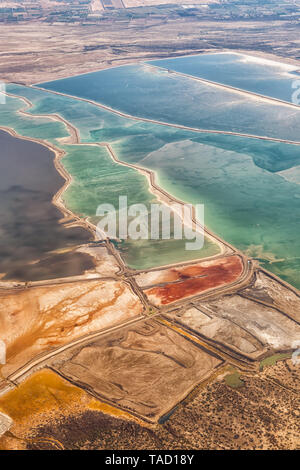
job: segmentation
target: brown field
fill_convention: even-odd
[[[239,326],[255,337],[259,342],[274,351],[293,350],[293,343],[300,339],[300,326],[298,323],[276,309],[260,303],[251,300],[240,295],[228,295],[209,301],[204,301],[197,304],[202,311],[206,312],[213,317],[216,317],[228,320]]]
[[[51,433],[40,436],[36,439],[28,436],[28,432],[33,426],[42,425],[52,420],[60,419],[64,419],[69,415],[73,416],[90,410],[96,414],[106,413],[112,416],[138,422],[137,420],[127,413],[97,400],[81,389],[69,383],[49,369],[44,369],[33,374],[17,388],[9,392],[4,396],[0,397],[0,411],[13,418],[13,424],[9,431],[0,440],[0,450],[9,449],[24,449],[27,445],[37,448],[41,448],[60,449],[64,447],[59,440],[51,437]]]
[[[19,396],[10,394],[0,400],[0,409],[14,417],[14,424],[9,433],[0,439],[0,449],[109,449],[118,450],[149,449],[182,450],[205,449],[299,449],[299,389],[300,383],[298,370],[288,359],[251,376],[242,376],[244,385],[238,389],[230,388],[220,377],[196,391],[176,408],[172,416],[163,423],[152,425],[142,424],[122,412],[99,402],[80,390],[50,372],[43,376],[35,375],[18,388]]]
[[[214,300],[204,301],[193,299],[182,306],[164,312],[164,316],[176,325],[180,325],[200,338],[204,338],[222,347],[229,348],[233,353],[237,352],[242,355],[255,360],[275,352],[290,351],[294,348],[293,344],[300,338],[299,314],[300,310],[300,297],[293,289],[289,288],[261,270],[257,270],[248,286],[242,289],[236,294],[228,294],[224,296],[216,296]]]
[[[161,271],[156,271],[140,275],[136,278],[139,285],[144,285],[148,283],[155,286],[144,290],[150,302],[156,305],[166,305],[179,300],[202,293],[210,289],[226,285],[232,283],[237,280],[243,271],[243,265],[240,257],[235,256],[221,258],[216,260],[199,263],[194,265],[176,268],[172,268]]]
[[[298,295],[292,290],[286,287],[262,271],[257,271],[255,278],[255,283],[242,291],[242,294],[254,300],[264,302],[276,308],[300,323],[300,292]]]
[[[297,24],[290,19],[269,22],[260,20],[234,21],[207,21],[192,17],[170,17],[162,12],[160,17],[148,15],[142,18],[129,18],[121,19],[107,18],[98,24],[53,24],[32,22],[16,24],[1,24],[0,33],[0,75],[2,80],[31,84],[97,70],[147,59],[199,53],[210,51],[219,51],[225,49],[238,50],[289,63],[299,64],[299,30]]]
[[[1,296],[0,313],[0,321],[1,339],[7,344],[7,363],[1,369],[1,375],[7,376],[38,354],[68,343],[81,336],[119,324],[141,315],[143,307],[138,298],[125,283],[113,280],[102,281],[96,280],[70,283],[44,287],[31,288],[10,294]]]
[[[153,321],[148,321],[139,326],[130,327],[117,333],[113,333],[108,337],[92,342],[85,346],[64,352],[55,359],[54,366],[62,375],[104,400],[125,410],[142,417],[148,421],[154,422],[188,394],[195,385],[209,376],[217,366],[222,365],[222,360],[199,348],[179,334],[164,326]]]
[[[199,334],[216,342],[226,346],[232,350],[251,358],[256,359],[267,351],[258,340],[251,334],[226,318],[222,318],[214,317],[209,311],[209,313],[201,311],[201,306],[197,308],[193,306],[188,306],[187,308],[168,312],[164,314],[169,320],[173,321],[177,324],[181,325],[196,334]]]

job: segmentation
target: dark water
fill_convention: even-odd
[[[58,222],[62,218],[62,214],[52,203],[52,197],[65,182],[53,165],[54,154],[49,149],[37,143],[16,138],[5,132],[0,131],[0,195],[1,199],[0,210],[0,274],[5,274],[2,279],[9,280],[14,279],[26,281],[47,279],[80,274],[94,265],[91,257],[82,253],[53,253],[54,251],[74,247],[80,244],[88,242],[91,238],[90,233],[82,228],[66,228]]]

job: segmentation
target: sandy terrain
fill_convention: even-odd
[[[243,357],[257,360],[262,356],[273,356],[276,351],[293,351],[291,343],[300,338],[299,325],[278,310],[279,306],[288,313],[299,312],[297,295],[260,270],[255,275],[250,287],[241,291],[242,295],[228,295],[208,301],[191,300],[181,306],[163,313],[168,322],[159,317],[155,320],[144,320],[137,325],[123,328],[80,346],[75,346],[53,357],[48,363],[79,388],[75,387],[49,371],[34,373],[15,389],[0,397],[0,411],[13,419],[13,425],[0,440],[0,449],[15,448],[43,449],[62,448],[100,449],[104,448],[123,449],[226,449],[245,448],[282,449],[299,447],[298,418],[299,373],[297,367],[288,359],[259,371],[258,362],[243,362]],[[51,324],[52,319],[60,328],[63,323],[67,335],[72,335],[76,320],[85,313],[77,311],[78,306],[83,308],[88,302],[77,298],[76,315],[66,299],[59,299],[60,316],[53,305],[53,292],[41,296],[40,315],[45,312],[49,330],[40,328],[42,342],[54,338],[57,331]],[[22,296],[41,289],[29,289],[18,294]],[[17,321],[24,312],[14,309]],[[171,408],[174,413],[158,421]],[[247,294],[257,297],[257,302],[243,296]],[[109,306],[108,312],[116,311],[115,306]],[[90,326],[82,322],[83,331]],[[223,363],[217,357],[227,357]],[[16,327],[22,329],[21,320]],[[75,300],[70,291],[66,294]],[[24,355],[32,353],[29,348]],[[92,294],[91,301],[96,302]]]
[[[97,397],[101,398],[149,421],[155,421],[189,393],[192,388],[200,381],[206,378],[222,361],[195,346],[182,336],[164,326],[152,321],[149,321],[138,327],[131,327],[119,333],[114,333],[108,338],[101,339],[86,346],[62,353],[54,361],[54,366],[60,373],[94,393]]]
[[[91,332],[101,330],[126,321],[140,315],[143,309],[142,305],[139,300],[125,283],[113,280],[101,281],[99,280],[33,288],[1,296],[0,313],[0,322],[1,338],[7,345],[7,364],[1,368],[2,375],[7,376],[38,354],[67,343]]]
[[[231,321],[243,328],[257,338],[260,342],[274,350],[292,350],[294,341],[300,341],[300,325],[275,309],[253,301],[238,295],[225,296],[215,300],[199,303],[200,309],[217,316]]]
[[[72,24],[23,23],[12,26],[8,24],[1,24],[0,35],[0,79],[28,84],[53,80],[68,76],[133,62],[144,59],[158,58],[209,51],[232,50],[241,50],[250,54],[299,65],[299,34],[297,25],[289,21],[275,21],[270,24],[266,22],[249,20],[245,23],[237,21],[203,21],[193,18],[169,18],[165,16],[158,18],[150,17],[126,19],[120,21],[109,18],[99,24],[82,25]]]
[[[187,328],[194,333],[199,334],[224,345],[246,356],[256,359],[264,353],[266,352],[259,341],[248,332],[238,326],[227,319],[215,317],[203,312],[195,307],[188,307],[187,309],[177,310],[169,312],[165,314],[167,318],[182,326]]]
[[[232,283],[240,277],[243,271],[243,265],[239,256],[231,256],[230,257],[220,258],[212,261],[208,261],[188,266],[141,274],[137,276],[137,281],[139,285],[154,285],[154,287],[149,288],[144,291],[150,302],[157,306],[164,305],[193,296],[211,289]]]
[[[294,350],[293,344],[300,340],[299,314],[300,310],[300,299],[296,292],[263,271],[258,270],[255,274],[249,286],[241,290],[238,295],[227,295],[208,302],[204,302],[192,300],[180,308],[164,312],[164,316],[170,320],[174,325],[178,325],[198,336],[206,338],[224,349],[229,348],[233,354],[237,352],[242,355],[256,360],[265,355],[270,355],[270,350]]]
[[[230,387],[219,377],[205,387],[199,388],[193,395],[178,406],[172,416],[162,424],[143,425],[123,412],[102,403],[48,371],[43,371],[33,376],[12,393],[0,400],[0,410],[12,416],[14,420],[13,428],[0,441],[0,449],[128,449],[184,449],[299,449],[299,400],[297,396],[300,384],[298,371],[291,361],[283,361],[252,376],[242,376],[243,386],[236,389]]]
[[[258,271],[256,275],[254,284],[250,287],[243,290],[242,294],[254,300],[261,301],[277,308],[295,320],[300,322],[300,294],[297,295],[293,290],[289,289],[262,271]]]
[[[294,390],[299,389],[299,375],[296,368],[290,361],[277,363],[277,365],[251,377],[241,377],[245,385],[237,389],[232,389],[219,380],[209,385],[185,405],[179,407],[168,423],[167,430],[176,434],[179,441],[184,438],[191,448],[226,449],[292,449],[299,448],[298,408],[299,400]],[[269,377],[275,375],[278,379],[277,383],[270,382]],[[288,381],[288,387],[284,386]]]
[[[1,412],[0,413],[0,436],[1,436],[7,432],[10,428],[12,424],[12,421],[11,417]]]
[[[49,369],[44,369],[35,373],[16,389],[10,392],[4,397],[0,399],[0,417],[3,411],[10,419],[10,432],[5,435],[0,441],[0,450],[7,449],[23,449],[28,445],[40,449],[44,447],[55,450],[64,448],[59,440],[51,437],[51,433],[44,436],[36,438],[28,436],[28,431],[34,426],[43,425],[47,422],[58,419],[64,419],[68,416],[73,416],[90,410],[98,414],[107,413],[112,416],[125,419],[130,423],[139,422],[138,420],[127,413],[101,402],[85,392],[81,389],[74,386],[66,381]],[[68,431],[72,431],[71,427]]]

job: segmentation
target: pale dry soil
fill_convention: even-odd
[[[300,295],[276,281],[272,277],[261,271],[256,272],[255,282],[252,285],[242,291],[242,294],[254,300],[261,301],[273,306],[289,316],[298,322],[300,322]]]
[[[133,326],[79,348],[64,352],[55,358],[53,365],[62,375],[101,398],[149,421],[155,421],[174,406],[179,401],[199,382],[209,376],[223,362],[219,358],[196,346],[186,338],[169,328],[154,321],[148,321],[138,326]]]
[[[195,334],[199,334],[209,339],[225,345],[237,352],[250,358],[257,359],[262,355],[266,353],[267,350],[256,337],[236,324],[225,318],[219,318],[206,311],[205,313],[201,311],[201,307],[197,307],[189,305],[184,309],[184,308],[165,313],[167,319],[190,330]]]
[[[1,367],[1,376],[7,376],[40,353],[50,351],[54,348],[61,346],[89,333],[102,330],[119,324],[141,315],[143,311],[143,306],[138,298],[127,284],[121,281],[111,280],[88,280],[42,287],[29,288],[21,291],[1,296],[0,311],[0,322],[1,338],[7,345],[7,363]]]
[[[55,448],[74,449],[156,449],[299,449],[299,391],[300,381],[298,369],[290,360],[286,360],[253,375],[241,377],[244,384],[241,388],[234,389],[227,385],[222,378],[215,379],[205,387],[198,388],[182,403],[176,409],[172,416],[162,424],[149,425],[99,401],[49,371],[42,371],[30,378],[15,391],[0,400],[0,409],[14,418],[13,428],[0,439],[0,449],[51,449]]]
[[[275,351],[288,350],[292,350],[294,342],[300,340],[300,325],[296,322],[272,307],[269,307],[253,301],[240,295],[233,295],[231,296],[224,296],[214,300],[202,302],[198,304],[201,310],[221,319],[233,322],[255,337],[260,343]]]
[[[194,18],[172,18],[162,14],[160,18],[150,17],[117,20],[112,17],[97,24],[51,24],[34,22],[15,24],[1,24],[0,33],[0,80],[30,84],[42,82],[93,71],[146,59],[224,50],[240,50],[253,54],[293,64],[300,65],[299,47],[300,43],[298,26],[290,20],[269,22],[248,20],[244,22],[236,21],[200,21]]]

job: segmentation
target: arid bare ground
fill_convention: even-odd
[[[222,359],[196,346],[187,339],[173,330],[155,321],[148,321],[143,324],[131,327],[79,348],[64,352],[54,359],[54,368],[73,382],[92,392],[97,398],[103,398],[110,403],[154,423],[161,416],[166,413],[192,390],[196,384],[208,377],[219,366],[223,363]]]
[[[231,321],[247,331],[254,336],[264,345],[275,350],[287,350],[292,348],[292,344],[300,339],[300,325],[277,310],[268,306],[258,303],[239,295],[234,295],[230,296],[225,296],[209,301],[200,303],[199,308],[218,317]]]
[[[243,295],[251,299],[269,304],[280,311],[286,314],[291,318],[299,322],[300,322],[300,298],[295,292],[280,284],[274,279],[263,271],[258,271],[255,276],[252,285],[246,288],[242,292]]]
[[[244,384],[238,388],[232,388],[220,377],[195,391],[189,398],[178,406],[172,416],[163,423],[152,425],[143,423],[108,405],[104,404],[47,370],[34,375],[18,388],[0,400],[0,410],[13,416],[14,423],[9,432],[0,439],[0,449],[187,449],[299,449],[299,375],[297,369],[289,359],[251,376],[240,376]],[[32,398],[34,396],[34,410]]]
[[[200,308],[193,306],[188,306],[186,310],[177,310],[169,312],[165,314],[169,320],[190,330],[203,336],[211,339],[232,348],[241,354],[252,358],[256,358],[266,352],[261,343],[251,333],[225,318],[214,317],[209,313],[201,311]]]
[[[70,24],[22,23],[14,25],[2,24],[0,30],[0,79],[28,84],[42,82],[128,63],[144,59],[227,49],[240,50],[267,55],[272,58],[288,61],[295,58],[300,67],[300,56],[299,51],[300,41],[298,25],[289,20],[268,22],[262,21],[200,21],[194,18],[167,18],[158,19],[150,17],[118,21],[107,19],[98,24]]]
[[[58,416],[62,419],[67,416],[88,411],[96,410],[125,419],[130,423],[131,422],[136,425],[139,421],[126,413],[119,410],[97,400],[79,388],[74,386],[66,381],[49,369],[44,369],[33,374],[17,388],[0,398],[0,433],[2,420],[10,416],[13,418],[13,423],[10,423],[9,430],[3,437],[0,437],[0,449],[22,449],[28,445],[36,445],[41,446],[46,445],[46,448],[55,449],[61,449],[62,446],[58,440],[49,436],[32,440],[28,435],[28,431],[33,427],[47,423],[49,423]]]
[[[127,321],[142,314],[143,307],[138,298],[124,282],[113,280],[87,280],[66,284],[32,288],[1,297],[0,322],[1,338],[5,338],[7,349],[7,358],[6,364],[0,368],[0,378],[10,374],[35,356],[72,341],[77,338]]]
[[[300,299],[297,294],[262,271],[256,271],[247,286],[225,296],[212,294],[207,299],[193,298],[150,319],[139,317],[139,324],[118,326],[118,331],[106,331],[95,339],[85,339],[84,344],[74,344],[44,360],[41,367],[49,366],[65,378],[67,382],[50,373],[35,372],[36,366],[17,380],[18,385],[0,397],[0,411],[13,420],[12,426],[0,440],[0,448],[108,448],[123,449],[155,448],[159,449],[244,448],[297,448],[299,441],[297,432],[299,385],[299,367],[289,360],[275,364],[277,360],[292,356],[292,343],[300,329],[296,322]],[[100,292],[108,285],[120,285],[125,281],[97,281],[62,286],[32,288],[4,298],[7,312],[11,308],[15,329],[7,329],[11,332],[20,331],[14,347],[19,346],[20,362],[38,352],[30,347],[51,349],[51,341],[61,344],[72,339],[78,330],[80,334],[108,326],[103,324],[103,298],[107,299],[107,292]],[[19,295],[33,297],[35,291],[38,299],[21,303],[38,328],[37,341],[33,341],[36,329],[27,332],[29,350],[23,336],[24,308],[13,308]],[[107,307],[108,319],[113,320],[125,309],[122,294],[112,306]],[[126,307],[121,323],[134,314],[134,309]],[[99,302],[99,312],[88,309]]]
[[[167,309],[163,313],[164,318],[173,325],[184,329],[201,339],[205,338],[225,351],[229,349],[233,355],[238,354],[242,357],[251,359],[256,361],[263,357],[286,351],[294,350],[294,345],[300,337],[299,315],[300,311],[300,298],[298,294],[263,271],[258,270],[254,274],[248,286],[235,292],[224,295],[214,295],[212,299],[204,300],[194,298],[186,301],[184,305]]]

